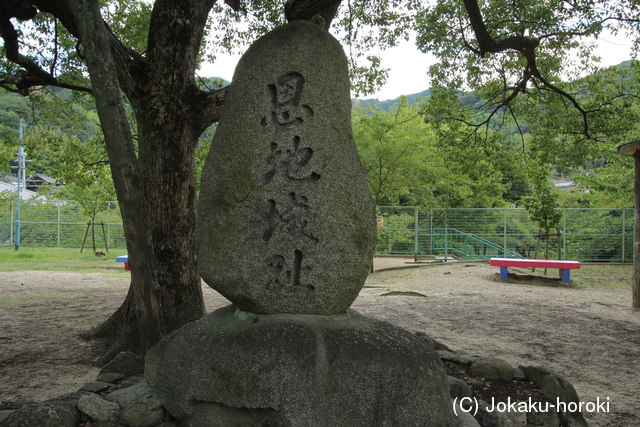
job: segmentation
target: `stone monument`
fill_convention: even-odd
[[[297,426],[301,427],[456,426],[445,374],[437,354],[411,333],[391,324],[365,317],[348,308],[361,290],[370,268],[376,240],[375,213],[352,136],[350,90],[346,57],[338,41],[322,28],[307,21],[294,21],[257,40],[239,61],[203,173],[198,216],[198,261],[203,279],[233,303],[169,335],[146,354],[145,377],[167,410],[185,426]]]
[[[206,282],[243,310],[259,313],[287,313],[332,314],[344,313],[356,297],[368,273],[376,239],[375,215],[369,191],[361,169],[351,130],[351,101],[346,59],[337,40],[318,30],[307,22],[295,21],[254,42],[238,64],[219,125],[203,170],[199,203],[198,252],[201,275]]]

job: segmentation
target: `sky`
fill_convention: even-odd
[[[387,83],[374,94],[366,96],[367,99],[374,98],[381,100],[394,99],[402,95],[408,95],[420,92],[430,88],[430,83],[427,75],[428,67],[436,61],[432,54],[424,54],[417,50],[411,41],[407,41],[394,48],[381,52],[382,62],[382,67],[390,69]],[[597,54],[602,58],[601,65],[606,66],[616,65],[631,58],[631,42],[623,36],[615,37],[609,34],[601,37],[598,42]],[[200,71],[200,75],[219,77],[231,81],[234,70],[240,55],[234,56],[219,57],[215,64],[205,64]]]

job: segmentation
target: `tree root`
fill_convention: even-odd
[[[107,351],[98,359],[98,363],[103,366],[110,361],[121,352],[126,351],[130,351],[137,354],[141,353],[139,334],[134,306],[133,294],[130,288],[122,305],[106,320],[101,324],[93,328],[81,337],[86,341],[102,339],[107,341]]]

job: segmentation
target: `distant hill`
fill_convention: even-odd
[[[363,99],[363,100],[358,99],[354,99],[353,102],[356,105],[365,105],[373,104],[384,110],[388,110],[394,106],[395,104],[399,102],[399,96],[398,98],[381,101],[376,98]],[[413,105],[419,98],[429,98],[431,90],[427,89],[423,91],[418,93],[407,95],[406,96],[409,105]]]
[[[199,87],[205,90],[222,88],[230,85],[230,82],[224,79],[217,77],[198,77],[196,80]]]
[[[367,105],[372,104],[386,111],[390,110],[393,106],[399,102],[399,96],[398,98],[381,101],[377,98],[359,99],[353,99],[353,106]],[[631,68],[632,61],[628,60],[612,67],[619,69],[620,71],[620,78],[623,79],[635,78],[634,74]],[[478,104],[481,100],[479,97],[471,93],[463,93],[459,95],[462,103],[472,108]],[[430,97],[431,89],[427,89],[421,92],[409,95],[405,95],[408,101],[409,105],[413,105],[419,98],[426,98]]]
[[[40,112],[38,103],[32,103],[30,99],[19,94],[0,89],[0,148],[2,143],[15,142],[18,134],[19,125],[20,121],[17,112],[22,111],[26,112],[25,123],[28,124],[34,121],[32,115],[39,117]],[[197,82],[198,86],[204,90],[221,88],[229,85],[230,82],[218,77],[198,77]],[[73,102],[72,92],[68,89],[64,89],[52,86],[46,86],[40,90],[45,93],[55,93],[57,97],[68,101],[69,103]],[[95,111],[95,107],[85,104],[78,108]],[[88,135],[77,135],[83,140]],[[94,133],[93,129],[89,129],[90,133]]]

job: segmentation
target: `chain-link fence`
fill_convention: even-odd
[[[80,207],[73,201],[46,201],[30,200],[20,202],[20,246],[71,247],[91,247],[95,238],[96,248],[106,249],[126,247],[121,219],[118,204],[114,202],[107,202],[105,211],[98,214],[93,222],[81,213]],[[15,246],[16,205],[14,201],[6,204],[0,210],[0,246]]]
[[[419,257],[431,256],[453,258],[523,257],[579,260],[585,262],[594,261],[633,262],[633,209],[564,209],[559,229],[551,231],[549,236],[542,235],[524,209],[460,209],[432,210],[416,207],[378,207],[378,242],[376,250],[378,254],[409,255]],[[91,246],[93,233],[98,248],[126,248],[118,203],[108,202],[106,211],[97,216],[92,226],[88,225],[89,219],[81,214],[79,206],[73,202],[22,201],[20,213],[20,246],[47,246],[72,247]],[[7,203],[0,211],[0,246],[14,246],[16,208],[14,203]]]
[[[377,253],[386,254],[459,258],[517,257],[577,260],[585,262],[633,262],[633,209],[563,209],[559,228],[545,235],[540,231],[524,209],[458,209],[432,210],[416,207],[378,207],[378,238]]]

